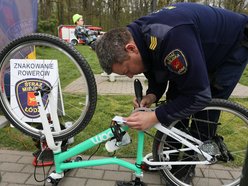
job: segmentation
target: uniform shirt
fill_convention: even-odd
[[[141,54],[146,70],[145,75],[148,80],[148,87],[147,94],[152,93],[156,95],[159,100],[164,93],[168,81],[177,87],[178,92],[175,99],[157,108],[155,112],[158,119],[162,124],[167,124],[178,119],[182,119],[200,110],[207,105],[211,98],[210,86],[208,78],[208,73],[212,73],[223,63],[230,52],[239,45],[244,36],[244,27],[248,19],[245,15],[234,13],[230,11],[194,3],[180,3],[166,7],[159,11],[140,18],[127,26],[132,35],[137,46]]]

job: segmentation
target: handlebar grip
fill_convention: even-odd
[[[142,93],[143,89],[143,88],[140,81],[137,79],[135,79],[134,82],[135,95],[137,99],[139,105],[140,107],[140,103],[142,99],[143,95]]]

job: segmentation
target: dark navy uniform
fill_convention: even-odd
[[[144,73],[148,80],[148,88],[147,93],[154,93],[159,101],[167,87],[167,82],[169,82],[169,89],[167,93],[167,97],[170,101],[156,109],[156,116],[161,123],[166,124],[175,120],[184,118],[200,110],[207,105],[211,98],[228,98],[238,81],[246,65],[248,56],[248,50],[241,44],[246,41],[246,37],[244,33],[246,24],[248,20],[247,16],[219,8],[215,8],[194,3],[181,3],[166,7],[159,11],[143,17],[131,23],[128,27],[141,54],[143,62],[146,68],[146,72]]]

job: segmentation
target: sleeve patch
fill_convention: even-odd
[[[164,65],[167,66],[170,71],[180,75],[185,74],[183,73],[187,72],[187,65],[188,67],[187,61],[184,55],[181,50],[177,49],[176,49],[172,51],[165,57],[164,61]]]

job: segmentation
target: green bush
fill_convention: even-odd
[[[43,33],[48,33],[53,35],[57,35],[57,28],[58,22],[56,18],[54,17],[52,17],[46,20],[43,20],[39,19],[38,24],[38,32]]]

